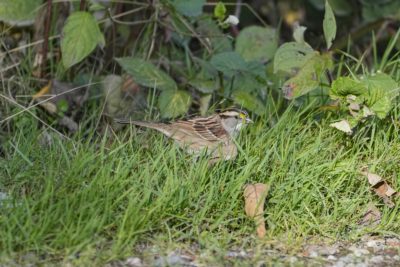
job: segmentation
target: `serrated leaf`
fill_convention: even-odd
[[[393,100],[399,95],[400,89],[399,84],[395,81],[388,75],[383,73],[378,73],[378,74],[366,77],[361,81],[367,88],[368,92],[365,97],[366,105],[381,119],[387,116],[387,115],[393,107]]]
[[[231,76],[235,75],[238,71],[247,69],[246,68],[246,63],[242,57],[236,52],[225,52],[214,55],[209,62],[218,70],[222,72],[226,75]]]
[[[363,95],[367,93],[367,89],[365,85],[360,82],[353,79],[349,77],[339,77],[337,80],[333,81],[330,91],[330,97],[333,99],[343,99],[350,95],[358,96]]]
[[[274,71],[275,73],[279,71],[290,72],[295,68],[299,68],[303,66],[308,59],[318,53],[311,48],[311,47],[305,44],[294,42],[285,43],[279,47],[275,54],[274,61]]]
[[[29,25],[33,23],[36,15],[40,8],[42,4],[43,0],[0,0],[0,21],[3,21],[12,25],[16,25],[23,26]]]
[[[135,82],[143,86],[165,90],[177,90],[177,86],[174,80],[167,74],[163,71],[159,69],[151,63],[139,58],[129,57],[116,59],[123,69],[135,79]]]
[[[224,19],[226,15],[226,11],[227,11],[225,6],[223,2],[218,2],[214,9],[214,17],[215,17],[220,20],[222,20]]]
[[[183,0],[171,0],[171,4],[174,6],[177,11],[183,15],[190,17],[194,17],[198,16],[202,14],[203,7],[206,1],[204,0],[189,0],[191,1]]]
[[[165,90],[161,92],[161,93],[158,99],[158,106],[160,110],[162,118],[174,118],[184,114],[187,112],[191,104],[191,97],[189,93],[185,91],[181,90]]]
[[[263,114],[265,111],[265,106],[261,100],[256,96],[246,91],[234,91],[233,96],[234,102],[240,106],[244,107],[244,108],[253,112],[259,115]]]
[[[325,39],[327,46],[327,50],[331,47],[333,39],[335,38],[337,29],[335,17],[331,7],[329,4],[328,0],[326,0],[325,5],[325,13],[323,23],[323,28]]]
[[[271,59],[274,55],[276,51],[278,43],[277,37],[276,33],[274,29],[258,26],[250,26],[241,30],[236,40],[236,45],[235,50],[247,61],[255,60],[262,61],[266,61]]]
[[[79,62],[89,55],[94,50],[97,45],[104,46],[105,42],[104,37],[100,30],[97,22],[93,15],[87,12],[78,11],[71,14],[68,18],[63,30],[63,37],[61,43],[62,59],[64,67],[68,68]]]

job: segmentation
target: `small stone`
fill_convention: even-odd
[[[374,256],[370,258],[370,260],[371,262],[376,264],[381,263],[384,261],[384,257],[380,255],[376,256]]]
[[[337,259],[334,255],[330,255],[326,258],[329,260],[333,261]]]
[[[132,267],[142,267],[143,265],[141,259],[137,257],[131,257],[129,258],[125,261],[125,262],[127,266]]]
[[[360,248],[354,247],[356,246],[352,246],[348,248],[349,250],[353,252],[353,254],[357,257],[361,257],[363,255],[368,255],[370,252],[366,249]]]

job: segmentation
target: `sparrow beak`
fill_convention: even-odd
[[[249,118],[246,118],[246,122],[247,124],[251,123],[255,123]]]

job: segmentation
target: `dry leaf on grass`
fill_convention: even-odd
[[[258,237],[263,238],[266,233],[265,222],[263,217],[264,209],[265,198],[267,194],[268,190],[268,186],[266,184],[258,183],[256,184],[252,184],[246,185],[244,190],[245,206],[245,211],[246,215],[254,219],[257,227],[257,233]]]
[[[399,194],[385,181],[384,181],[382,177],[376,174],[368,172],[368,170],[365,170],[360,173],[367,177],[369,183],[372,187],[376,194],[381,197],[384,201],[384,202],[388,207],[393,208],[395,205],[393,201],[391,199],[392,196],[396,196]]]
[[[358,223],[360,225],[366,226],[375,225],[379,224],[381,220],[381,213],[377,207],[371,202],[367,205],[367,209],[362,218]]]

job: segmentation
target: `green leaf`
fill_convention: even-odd
[[[293,36],[294,40],[298,43],[306,44],[305,40],[304,39],[304,34],[307,28],[303,26],[297,25],[296,24],[293,32]]]
[[[280,46],[276,52],[274,59],[274,71],[275,73],[279,71],[290,72],[295,68],[299,68],[303,66],[307,60],[319,52],[314,51],[311,47],[306,44],[302,43],[292,42],[288,42]]]
[[[116,59],[123,69],[134,78],[135,82],[143,86],[165,90],[177,90],[177,86],[174,80],[167,74],[163,71],[159,69],[151,63],[139,58],[129,57],[125,57]]]
[[[258,26],[251,26],[241,30],[236,40],[236,51],[247,61],[255,60],[266,61],[272,59],[276,51],[278,43],[277,37],[276,33],[274,29]]]
[[[207,79],[200,77],[196,77],[196,78],[189,81],[189,84],[199,91],[203,93],[204,93],[208,94],[214,92],[217,88],[218,90],[218,82],[217,80],[213,80]]]
[[[105,42],[104,37],[100,30],[97,22],[93,15],[87,12],[83,12],[79,11],[73,13],[69,16],[65,25],[63,29],[63,37],[61,42],[62,60],[65,67],[68,68],[77,63],[78,63],[91,53],[95,49],[96,45],[104,46]]]
[[[43,1],[41,0],[0,0],[0,20],[13,25],[28,25],[32,24],[39,9]]]
[[[161,93],[158,99],[158,106],[160,110],[162,118],[174,118],[181,115],[185,114],[188,110],[191,104],[191,98],[190,94],[185,91],[179,90],[165,90],[161,92]]]
[[[210,18],[202,19],[198,22],[198,26],[196,29],[201,39],[205,42],[211,44],[211,49],[213,50],[214,54],[233,50],[232,40],[228,38],[228,36],[222,32],[220,28],[215,21]]]
[[[349,77],[339,77],[337,80],[333,81],[330,91],[330,97],[335,100],[336,99],[345,99],[348,95],[352,95],[357,96],[364,95],[367,91],[367,89],[365,85],[360,82],[353,79]]]
[[[325,13],[323,23],[323,28],[325,39],[327,46],[327,50],[331,47],[333,39],[335,38],[336,34],[336,30],[337,30],[335,17],[331,7],[329,4],[328,0],[326,0],[325,5]]]
[[[387,116],[387,115],[393,107],[393,102],[395,98],[399,95],[400,88],[398,83],[392,79],[389,75],[383,73],[379,73],[362,79],[362,83],[367,87],[368,93],[365,98],[366,105],[381,119]]]
[[[180,14],[190,17],[194,17],[198,16],[202,14],[203,7],[206,1],[204,0],[189,0],[191,1],[183,0],[172,0],[171,3]]]
[[[286,98],[291,99],[304,95],[317,88],[320,84],[325,75],[324,76],[325,71],[333,67],[333,63],[331,57],[327,54],[322,55],[316,54],[314,56],[308,59],[304,65],[295,76],[285,82],[282,88]]]
[[[225,52],[214,55],[209,62],[218,70],[222,72],[226,75],[231,76],[235,75],[238,71],[247,69],[246,68],[246,63],[242,57],[236,52]]]
[[[226,14],[226,10],[227,11],[225,6],[223,2],[218,2],[214,9],[214,17],[215,17],[221,21],[225,18]]]
[[[251,93],[244,91],[234,91],[233,96],[234,102],[240,106],[244,107],[244,108],[253,112],[259,115],[263,114],[265,111],[265,106],[261,100],[256,96],[251,94]]]
[[[210,63],[218,70],[224,72],[243,70],[245,68],[246,64],[246,63],[242,57],[236,52],[224,52],[215,55],[211,58]]]

